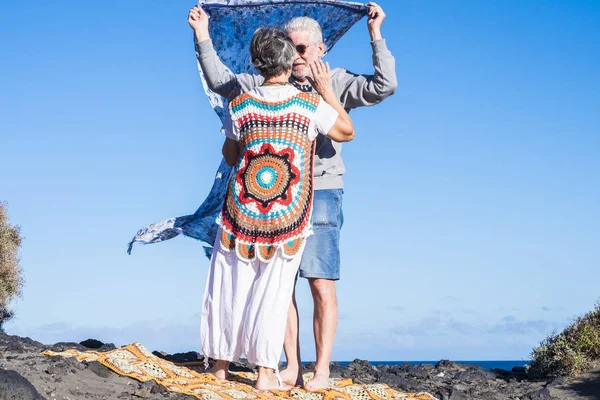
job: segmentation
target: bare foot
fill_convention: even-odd
[[[259,371],[257,380],[255,386],[256,389],[265,391],[274,390],[288,391],[293,388],[285,384],[281,386],[280,385],[274,370],[266,368],[259,367]]]
[[[300,370],[289,367],[280,372],[280,375],[284,384],[292,386],[292,387],[297,386],[303,386],[304,384],[302,374],[302,370]]]
[[[229,366],[229,362],[221,360],[217,360],[215,364],[209,371],[209,373],[210,373],[220,380],[225,380],[229,377],[229,373],[228,368]]]
[[[305,384],[304,389],[309,392],[314,392],[320,390],[329,389],[329,372],[325,373],[315,372],[313,378]]]

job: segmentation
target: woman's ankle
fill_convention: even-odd
[[[259,376],[263,376],[269,378],[276,377],[275,370],[274,370],[270,368],[258,366],[258,374]]]
[[[226,380],[229,376],[229,366],[230,362],[225,360],[216,360],[215,364],[213,366],[208,372],[212,374],[217,378],[222,380]]]
[[[291,389],[291,386],[285,385],[282,381],[280,376],[276,370],[269,368],[259,366],[258,371],[258,377],[256,383],[255,388],[261,390],[272,390],[276,389],[281,390],[287,390]]]
[[[216,360],[215,364],[213,368],[220,369],[228,369],[230,362],[226,360]]]

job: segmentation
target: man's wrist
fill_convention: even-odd
[[[210,39],[210,35],[208,31],[209,30],[197,30],[199,31],[195,31],[195,34],[196,42],[199,43]]]
[[[376,28],[376,29],[369,30],[370,38],[371,36],[371,41],[374,41],[383,39],[380,28]]]

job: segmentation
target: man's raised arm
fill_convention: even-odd
[[[381,27],[386,16],[382,8],[375,3],[369,3],[369,10],[367,23],[373,50],[373,63],[375,71],[373,75],[357,75],[347,71],[339,69],[335,71],[332,77],[335,92],[340,94],[340,101],[347,110],[358,107],[375,105],[394,93],[397,88],[397,81],[395,63],[395,59],[387,47],[386,43],[381,34]]]
[[[255,87],[262,85],[264,80],[260,75],[242,74],[236,75],[229,71],[217,55],[212,43],[209,32],[209,16],[199,7],[194,7],[190,11],[188,18],[188,23],[194,32],[197,58],[204,74],[208,87],[214,92],[228,99],[234,96],[248,91]]]

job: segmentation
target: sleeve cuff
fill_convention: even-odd
[[[377,39],[379,40],[372,41],[371,44],[374,53],[378,53],[388,51],[387,44],[385,39]]]
[[[222,134],[227,138],[231,139],[235,141],[238,141],[238,139],[233,132],[231,126],[227,126],[223,125],[221,129],[221,134]]]
[[[198,43],[197,41],[196,45],[196,49],[199,55],[201,56],[207,54],[209,54],[214,51],[212,40],[208,39]]]
[[[231,116],[229,112],[221,128],[221,132],[224,136],[233,140],[238,141],[238,139],[234,131],[233,120],[232,122]]]

